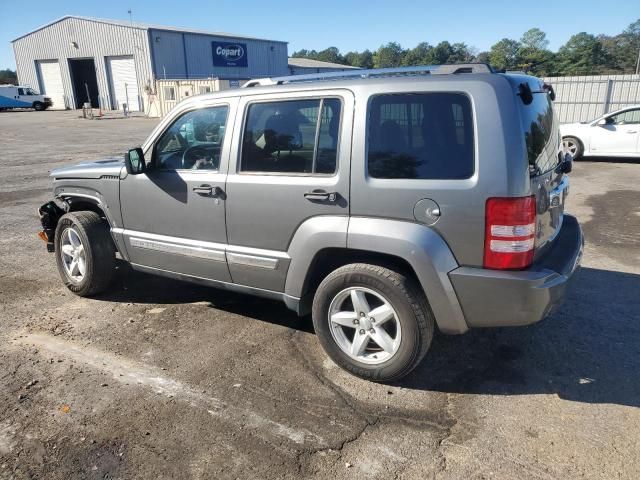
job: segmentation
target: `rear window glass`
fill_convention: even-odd
[[[376,96],[370,102],[368,116],[368,172],[371,177],[390,179],[463,179],[471,177],[474,171],[474,135],[470,100],[466,95],[455,93],[422,93],[420,94],[393,94]]]
[[[528,106],[519,101],[522,122],[527,150],[527,155],[531,173],[536,174],[544,173],[556,167],[559,161],[558,152],[559,133],[550,96],[545,92],[532,94],[533,100]],[[533,91],[539,90],[538,86],[530,85]]]

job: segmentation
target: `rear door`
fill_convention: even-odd
[[[286,252],[297,229],[309,219],[319,216],[349,216],[350,136],[354,102],[353,93],[343,90],[328,90],[321,93],[291,93],[243,97],[238,108],[240,125],[232,154],[227,182],[227,232],[229,244],[227,254],[230,272],[235,283],[276,291],[283,291],[289,260]]]
[[[538,85],[538,81],[533,78],[529,81],[533,99],[530,104],[525,104],[519,95],[515,97],[520,113],[528,158],[531,192],[536,198],[536,207],[537,219],[535,245],[536,255],[545,250],[544,246],[550,243],[555,237],[561,228],[565,197],[568,192],[568,177],[556,170],[563,156],[558,120],[554,112],[552,101],[549,94]]]
[[[601,155],[616,154],[631,154],[637,152],[638,144],[640,121],[640,109],[635,108],[605,118],[606,123],[603,125],[594,125],[591,129],[592,132],[590,145],[592,153]]]

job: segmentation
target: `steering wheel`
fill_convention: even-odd
[[[183,154],[182,159],[182,169],[191,169],[197,160],[205,158],[209,159],[213,162],[214,158],[214,154],[212,151],[211,146],[196,145],[186,149]]]

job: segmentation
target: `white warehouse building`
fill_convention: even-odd
[[[89,101],[95,109],[120,110],[125,102],[131,111],[146,111],[156,96],[156,80],[215,79],[228,81],[224,85],[237,86],[244,80],[259,77],[280,76],[289,74],[287,50],[287,42],[261,39],[224,33],[216,33],[123,21],[73,16],[66,16],[12,40],[19,83],[33,87],[51,98],[56,109],[76,109]]]

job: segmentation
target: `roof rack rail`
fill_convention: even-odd
[[[487,64],[481,63],[467,63],[463,64],[414,66],[391,68],[367,69],[357,69],[346,71],[318,73],[277,77],[257,79],[250,80],[243,85],[243,88],[247,88],[257,86],[280,85],[292,83],[296,83],[316,81],[326,81],[339,79],[360,78],[370,78],[392,76],[403,76],[441,74],[484,73],[494,73],[492,67]]]

